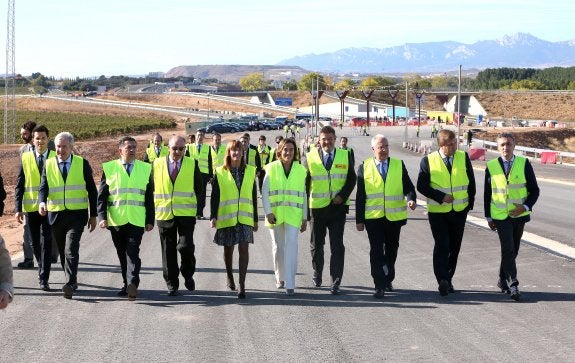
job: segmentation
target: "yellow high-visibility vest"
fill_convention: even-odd
[[[213,147],[210,147],[211,154],[212,158],[212,170],[215,170],[215,168],[225,165],[224,164],[226,149],[226,145],[221,144],[217,151],[215,151]]]
[[[347,177],[349,166],[349,153],[335,150],[335,156],[330,171],[326,170],[322,160],[320,154],[317,150],[311,150],[307,155],[308,168],[311,176],[311,186],[309,199],[311,208],[322,208],[328,206],[333,198],[339,193],[345,184]],[[349,197],[345,204],[349,205]]]
[[[167,158],[158,159],[153,163],[155,216],[156,220],[170,220],[177,216],[184,216],[195,217],[197,213],[197,198],[194,191],[195,161],[188,157],[183,157],[181,161],[181,166],[174,184],[170,176]]]
[[[237,187],[234,178],[230,171],[222,167],[216,168],[216,175],[220,191],[220,200],[217,215],[216,229],[219,229],[234,226],[239,223],[250,226],[254,226],[254,215],[252,193],[255,182],[256,170],[254,166],[246,165],[243,180],[239,191]]]
[[[262,169],[266,165],[270,163],[272,158],[272,149],[267,145],[265,145],[263,149],[259,146],[258,147],[258,152],[260,156],[260,158]]]
[[[486,163],[491,176],[491,185],[492,191],[490,207],[491,218],[497,220],[503,220],[510,216],[509,212],[515,209],[515,204],[523,205],[528,195],[525,173],[526,158],[519,156],[515,156],[511,170],[507,178],[497,158]],[[531,211],[526,211],[515,218],[529,215]]]
[[[45,166],[46,170],[46,174],[49,191],[47,198],[47,211],[54,212],[66,210],[77,210],[88,209],[89,204],[88,195],[84,178],[83,169],[84,160],[81,157],[74,155],[70,166],[68,172],[66,181],[63,180],[58,164],[58,159],[55,157],[47,159]]]
[[[196,143],[192,144],[187,144],[188,148],[190,157],[198,161],[198,166],[201,173],[208,174],[209,172],[209,155],[211,151],[210,146],[206,144],[202,144],[199,151]]]
[[[305,196],[305,191],[306,169],[300,164],[295,162],[293,163],[288,177],[286,177],[281,161],[277,160],[265,166],[266,174],[269,180],[269,197],[273,213],[276,219],[276,224],[272,225],[268,223],[267,218],[265,224],[271,228],[285,223],[300,228],[304,218],[303,213],[304,203],[306,203]]]
[[[388,168],[385,182],[376,166],[375,159],[372,157],[365,160],[363,164],[364,183],[366,196],[365,207],[365,219],[374,219],[386,217],[390,221],[396,221],[408,219],[407,205],[403,191],[403,173],[401,160],[393,158],[389,158],[388,163]]]
[[[469,200],[468,191],[469,179],[467,175],[466,165],[465,152],[457,149],[453,156],[452,173],[450,174],[446,166],[444,161],[438,151],[430,153],[428,156],[430,175],[430,179],[431,187],[453,196],[454,200],[451,204],[439,204],[431,198],[427,198],[427,207],[429,212],[436,213],[446,213],[452,210],[457,211],[463,211],[468,205]]]
[[[22,159],[22,166],[25,178],[23,195],[22,200],[22,210],[25,212],[37,212],[39,209],[38,196],[41,179],[41,172],[38,168],[36,161],[36,155],[34,151],[29,151],[22,154],[21,161]],[[55,156],[56,155],[55,151],[51,150],[48,153],[47,159]]]
[[[147,156],[150,163],[154,161],[156,158],[161,157],[159,158],[169,155],[169,150],[167,146],[163,145],[162,145],[160,149],[160,153],[159,157],[156,153],[156,150],[154,145],[153,144],[147,148],[146,151]]]
[[[109,226],[120,226],[128,224],[144,228],[146,219],[145,200],[145,196],[146,188],[150,180],[151,168],[151,164],[136,160],[134,161],[130,176],[126,171],[121,159],[116,159],[102,164],[103,169],[106,176],[106,183],[109,189],[109,194],[107,202],[107,220]]]

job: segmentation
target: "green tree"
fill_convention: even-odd
[[[348,90],[353,88],[357,85],[350,79],[344,79],[336,83],[336,84],[334,88],[337,90]]]
[[[298,82],[298,90],[303,91],[309,91],[317,89],[318,79],[319,81],[319,90],[326,90],[326,83],[323,75],[313,72],[302,76]],[[313,83],[313,88],[312,86]]]
[[[260,73],[252,73],[240,79],[239,83],[242,90],[247,91],[253,91],[260,90],[264,89],[264,82],[263,75]]]
[[[575,90],[575,81],[571,81],[567,86],[567,90]]]
[[[286,91],[293,91],[297,90],[298,84],[297,86],[297,82],[294,80],[290,80],[285,82],[282,84],[282,89]]]
[[[510,86],[511,89],[516,90],[541,90],[545,89],[545,85],[542,83],[538,81],[528,80],[530,79],[526,79],[522,80],[513,82]]]

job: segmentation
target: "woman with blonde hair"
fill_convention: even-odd
[[[266,224],[270,229],[272,240],[272,249],[275,275],[277,288],[285,288],[288,295],[294,295],[295,280],[297,269],[298,241],[298,233],[306,231],[307,215],[307,199],[305,185],[307,172],[303,166],[296,161],[295,155],[297,148],[295,141],[289,138],[281,141],[277,149],[277,160],[265,166],[266,171],[262,188],[263,205],[266,217]]]
[[[256,168],[247,164],[243,158],[244,152],[242,144],[235,140],[227,144],[224,165],[216,168],[212,187],[210,224],[212,228],[216,228],[214,242],[224,247],[224,259],[227,276],[227,287],[234,292],[236,288],[232,271],[234,247],[238,244],[239,258],[239,287],[238,298],[242,299],[246,298],[245,289],[245,280],[249,258],[249,244],[254,242],[253,233],[258,227],[256,176]]]

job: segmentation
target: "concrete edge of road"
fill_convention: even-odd
[[[523,233],[522,241],[530,245],[543,250],[557,256],[571,260],[575,260],[575,248],[559,242],[528,232]],[[467,215],[467,223],[489,230],[490,230],[486,219]],[[417,199],[417,204],[423,206],[428,205],[425,201]]]

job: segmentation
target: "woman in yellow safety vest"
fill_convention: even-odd
[[[227,287],[234,292],[236,288],[232,271],[234,246],[238,244],[239,256],[239,287],[238,298],[245,299],[245,280],[249,258],[249,244],[254,242],[253,233],[258,227],[256,176],[256,167],[245,164],[243,145],[238,141],[234,140],[227,144],[224,165],[215,169],[215,177],[212,187],[210,224],[212,228],[217,228],[213,242],[224,247],[224,259],[227,276]]]
[[[266,165],[266,171],[262,188],[263,207],[266,215],[266,224],[270,229],[272,240],[272,248],[276,285],[278,289],[285,288],[288,295],[293,295],[295,286],[295,279],[297,270],[298,240],[298,232],[306,231],[307,211],[307,198],[305,186],[306,170],[300,163],[294,162],[297,149],[295,141],[289,138],[281,141],[277,149],[278,160]]]

